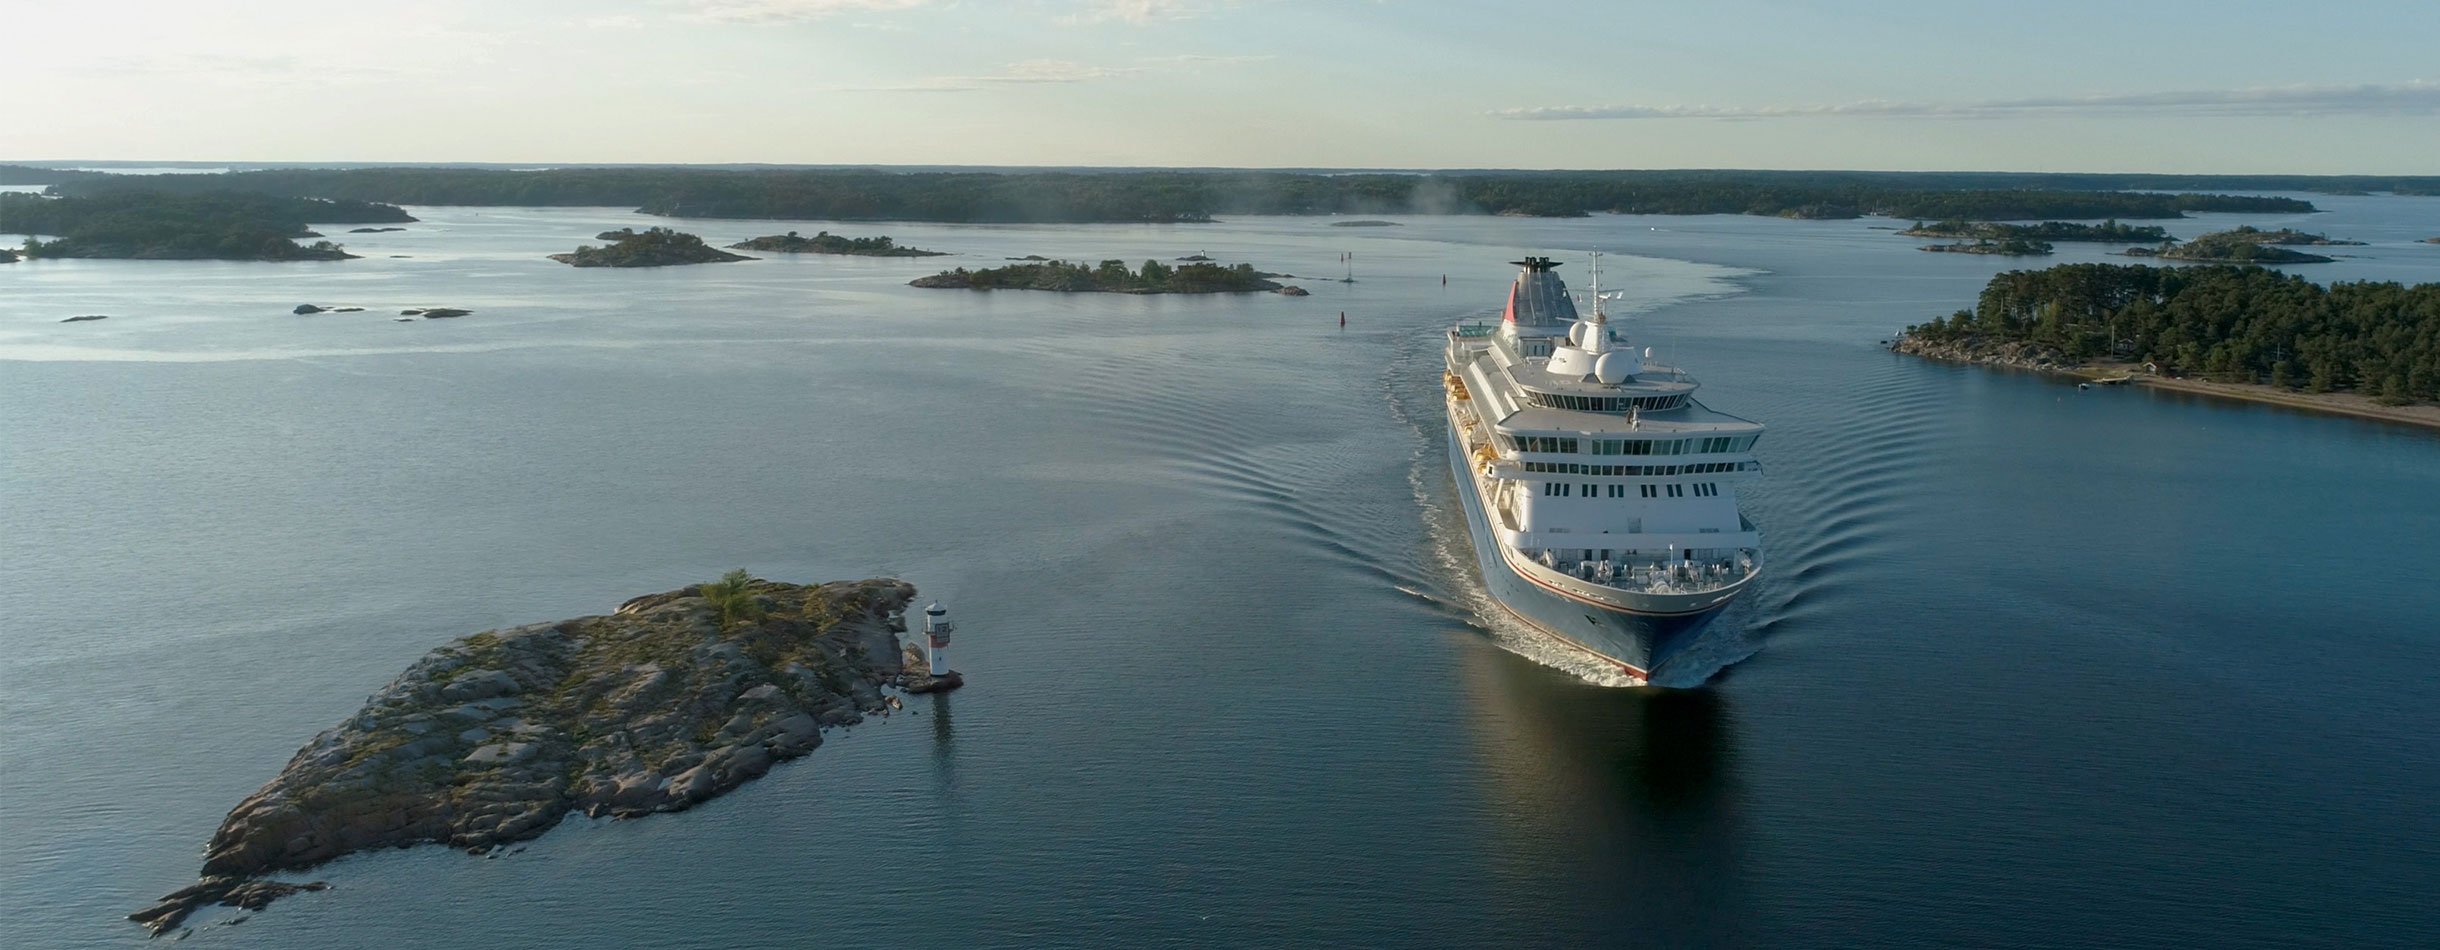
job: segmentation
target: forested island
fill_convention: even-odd
[[[2045,256],[2053,253],[2053,246],[2045,241],[2020,237],[2010,237],[1996,240],[1982,240],[1969,243],[1938,244],[1922,246],[1922,251],[2015,256]]]
[[[278,261],[350,259],[340,245],[325,240],[302,246],[294,238],[314,235],[306,223],[406,222],[416,220],[395,206],[361,201],[282,197],[243,193],[176,194],[130,192],[55,199],[26,193],[0,193],[0,233],[54,236],[48,241],[29,236],[23,246],[27,257],[182,260],[203,259]]]
[[[1249,264],[1189,263],[1173,268],[1151,259],[1138,270],[1130,270],[1122,260],[1104,260],[1096,268],[1059,261],[1014,264],[996,268],[973,270],[959,268],[909,282],[912,287],[983,290],[1010,289],[1073,292],[1101,292],[1142,294],[1192,294],[1282,291],[1282,285],[1270,280]]]
[[[351,853],[432,843],[482,855],[545,834],[570,814],[627,819],[679,811],[720,796],[819,746],[828,727],[853,724],[892,705],[884,686],[920,686],[898,639],[914,587],[887,579],[800,585],[754,579],[737,570],[719,581],[632,599],[612,613],[491,631],[458,639],[425,655],[355,713],[307,742],[276,777],[232,809],[211,839],[198,882],[129,917],[158,936],[196,910],[216,904],[257,909],[294,892],[325,888],[270,879],[273,874],[303,870]]]
[[[2177,218],[2190,211],[2301,213],[2315,210],[2312,203],[2285,197],[2117,190],[2173,181],[2212,187],[2265,187],[2269,177],[2187,178],[1926,173],[1736,171],[1478,171],[1326,174],[1258,171],[899,171],[872,169],[754,169],[622,166],[531,170],[444,167],[288,168],[208,174],[75,176],[49,185],[58,194],[84,195],[133,190],[200,192],[235,191],[418,204],[490,206],[630,206],[648,214],[690,217],[978,222],[1201,222],[1226,214],[1486,214],[1580,216],[1594,213],[1771,215],[1807,218],[1848,218],[1874,214],[1921,220]],[[2380,179],[2393,189],[2440,191],[2440,178]]]
[[[0,249],[0,263],[16,263],[19,259],[19,255],[14,251],[6,249]]]
[[[2262,231],[2250,226],[2242,226],[2233,230],[2203,235],[2185,243],[2168,245],[2157,248],[2134,247],[2125,251],[2128,255],[2186,261],[2269,264],[2274,263],[2328,263],[2333,258],[2290,250],[2279,245],[2349,245],[2361,242],[2335,241],[2321,235],[2305,234],[2291,230]]]
[[[790,231],[785,234],[758,237],[730,245],[730,248],[785,253],[808,253],[865,256],[896,257],[944,256],[946,253],[896,245],[891,237],[849,238],[822,231],[810,238],[801,237],[798,232]]]
[[[2117,371],[2148,363],[2160,378],[2187,377],[2257,387],[2269,393],[2354,393],[2386,406],[2440,400],[2440,285],[2350,281],[2324,287],[2304,278],[2258,267],[2073,264],[1997,275],[1985,287],[1975,307],[1907,329],[1895,345],[1900,351],[1929,356],[2046,369],[2100,366]]]
[[[1932,238],[1960,238],[1991,242],[2004,242],[2012,240],[2047,242],[2086,242],[2154,245],[2175,240],[2165,229],[2157,226],[2136,226],[2123,224],[2111,218],[2098,225],[2046,220],[2036,225],[2020,225],[1951,219],[1927,224],[1919,219],[1910,228],[1897,232],[1902,236]]]
[[[548,255],[550,259],[578,267],[650,267],[754,260],[747,256],[729,253],[709,246],[698,236],[662,227],[653,227],[641,232],[628,229],[601,233],[598,237],[613,242],[603,247],[581,246],[574,252]]]

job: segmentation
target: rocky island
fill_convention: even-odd
[[[806,253],[887,257],[945,256],[946,253],[896,245],[888,236],[865,238],[850,238],[823,231],[810,238],[801,237],[798,232],[790,231],[783,235],[770,235],[754,238],[731,245],[735,249],[785,253]]]
[[[1189,263],[1173,268],[1154,260],[1147,260],[1140,270],[1130,270],[1122,260],[1106,260],[1093,267],[1059,261],[1019,264],[971,271],[963,267],[910,281],[914,287],[983,290],[1006,289],[1144,294],[1189,294],[1275,292],[1283,288],[1248,264]]]
[[[2011,238],[1999,241],[1985,240],[1968,243],[1935,244],[1919,247],[1922,251],[2012,256],[2045,256],[2053,253],[2053,246],[2045,241]]]
[[[1910,227],[1897,233],[1902,236],[1925,238],[1959,238],[1990,242],[2003,242],[2014,239],[2041,242],[2077,242],[2139,244],[2159,244],[2175,240],[2166,230],[2157,226],[2135,226],[2122,224],[2114,219],[2095,225],[2048,220],[2035,225],[2019,225],[1951,219],[1927,224],[1918,220]]]
[[[2362,242],[2333,240],[2321,235],[2306,234],[2292,230],[2262,231],[2250,226],[2242,226],[2233,230],[2203,235],[2183,244],[2164,245],[2157,248],[2135,247],[2125,251],[2129,256],[2156,257],[2167,260],[2263,264],[2286,263],[2325,263],[2334,260],[2325,256],[2289,250],[2281,245],[2356,245]]]
[[[0,263],[16,263],[19,259],[19,255],[14,251],[6,249],[0,249]]]
[[[750,578],[737,570],[718,582],[628,600],[613,613],[475,634],[428,653],[350,717],[307,743],[274,779],[231,811],[209,843],[199,881],[128,917],[158,934],[175,927],[193,911],[214,904],[258,909],[278,897],[324,886],[267,879],[359,851],[434,842],[475,853],[542,835],[571,813],[622,819],[681,810],[722,794],[819,745],[824,727],[851,724],[888,705],[881,688],[902,682],[906,663],[899,638],[913,586],[886,579],[799,585]]]
[[[550,259],[578,267],[650,267],[754,260],[750,257],[729,253],[710,246],[697,236],[662,227],[653,227],[641,232],[626,229],[601,233],[598,238],[614,242],[604,247],[580,246],[575,252],[549,255]]]

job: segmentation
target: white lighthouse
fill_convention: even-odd
[[[937,603],[926,606],[924,626],[930,665],[930,675],[936,679],[947,678],[951,673],[947,658],[947,649],[950,644],[954,625],[946,618],[946,609]]]

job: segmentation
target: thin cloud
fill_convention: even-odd
[[[1983,118],[2132,116],[2231,117],[2440,114],[2440,81],[2417,80],[2395,84],[2306,86],[1952,102],[1917,102],[1870,100],[1840,104],[1768,106],[1640,105],[1533,107],[1493,110],[1492,117],[1536,121],[1666,119],[1746,120],[1784,118]]]
[[[1031,60],[1011,63],[990,74],[937,76],[899,85],[844,87],[833,91],[848,92],[964,92],[1002,85],[1083,83],[1136,75],[1191,69],[1206,66],[1243,64],[1271,59],[1268,55],[1227,56],[1203,54],[1183,54],[1145,59],[1133,65],[1094,65],[1065,60]]]
[[[930,4],[933,0],[696,0],[693,4],[697,17],[717,21],[752,23],[788,22],[820,19],[843,13],[902,10]]]
[[[1076,18],[1085,21],[1120,21],[1137,24],[1142,24],[1158,20],[1185,19],[1195,17],[1201,12],[1196,5],[1180,0],[1096,0]]]
[[[896,11],[935,5],[939,0],[689,0],[697,18],[716,21],[752,23],[796,22],[824,19],[846,13]],[[1062,19],[1068,22],[1122,22],[1140,25],[1158,21],[1187,19],[1202,15],[1208,4],[1199,0],[1084,0]]]

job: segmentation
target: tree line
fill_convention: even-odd
[[[2177,218],[2190,211],[2300,213],[2316,210],[2310,202],[2284,197],[2027,187],[1957,187],[2012,182],[2006,176],[1827,172],[1470,172],[1326,174],[1260,171],[896,171],[869,169],[742,169],[626,166],[531,170],[445,167],[289,168],[193,175],[79,176],[50,185],[58,195],[94,195],[119,191],[240,192],[409,204],[496,206],[617,206],[666,216],[975,222],[1201,222],[1227,213],[1277,215],[1443,213],[1579,216],[1594,213],[1671,214],[1754,214],[1822,219],[1877,215],[1926,220]]]
[[[86,197],[54,198],[20,192],[0,193],[0,233],[28,234],[23,247],[27,257],[284,260],[340,259],[350,255],[328,240],[300,246],[294,238],[314,236],[307,223],[407,222],[416,220],[397,207],[358,201],[339,201],[245,193],[168,194],[145,192],[113,192]]]
[[[2392,403],[2440,399],[2440,284],[2405,285],[2395,282],[2341,282],[2326,287],[2300,277],[2258,267],[2074,264],[1996,275],[1983,290],[1975,307],[1907,329],[1907,335],[1928,341],[1993,344],[2026,340],[2056,346],[2072,361],[2106,358],[2158,363],[2164,370],[2320,392],[2352,390]]]
[[[959,268],[912,281],[911,286],[983,290],[1006,289],[1154,294],[1240,293],[1276,290],[1281,286],[1247,264],[1226,265],[1203,262],[1187,263],[1174,267],[1149,259],[1138,269],[1130,269],[1123,260],[1110,259],[1093,266],[1057,261],[1012,264],[1003,267],[971,270]]]

